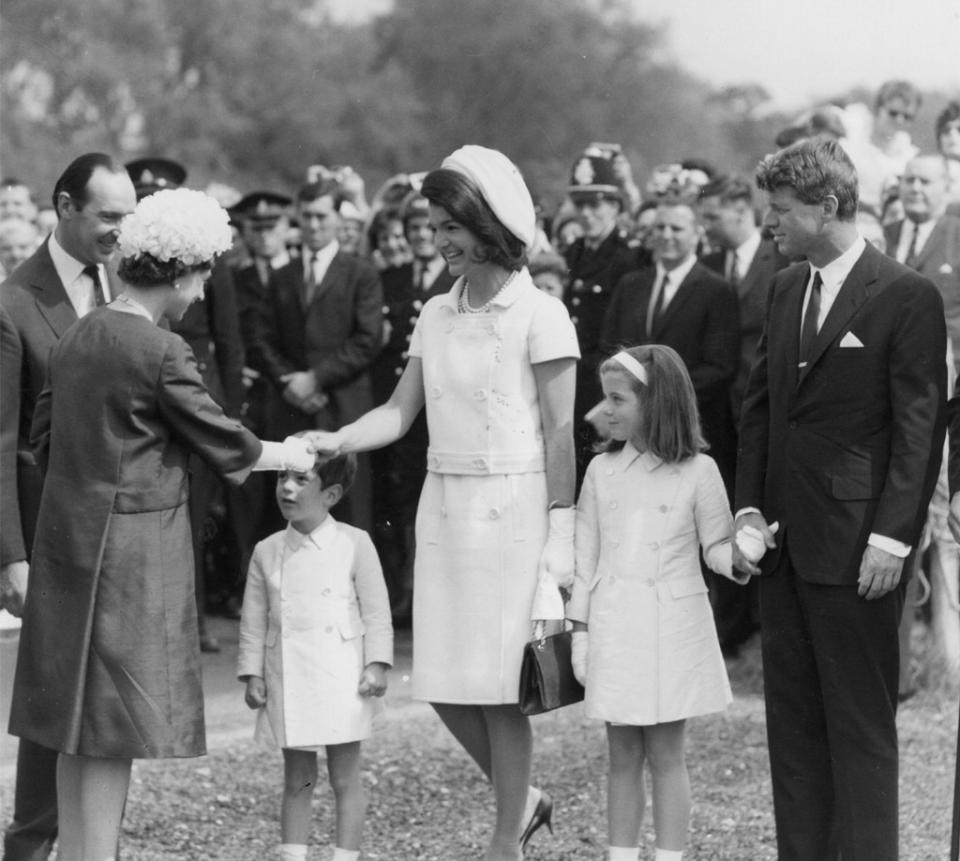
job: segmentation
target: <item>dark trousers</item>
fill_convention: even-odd
[[[4,861],[41,861],[48,858],[57,836],[58,824],[56,781],[58,753],[25,739],[19,741],[13,819],[7,829],[4,838]]]
[[[898,744],[895,724],[899,665],[898,625],[903,604],[903,586],[872,602],[857,596],[857,586],[832,586],[808,583],[797,577],[785,551],[776,573],[760,578],[760,604],[767,725],[779,861],[895,861],[898,857]]]

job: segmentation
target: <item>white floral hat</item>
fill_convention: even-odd
[[[139,201],[134,212],[122,221],[118,245],[120,256],[126,259],[148,254],[161,263],[176,260],[187,266],[198,266],[212,261],[216,255],[229,249],[232,244],[232,233],[227,212],[214,198],[200,191],[180,188],[159,191]]]

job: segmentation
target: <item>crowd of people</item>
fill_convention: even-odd
[[[241,618],[241,677],[262,738],[285,751],[281,857],[305,858],[317,750],[324,748],[337,804],[335,861],[358,858],[365,802],[359,780],[359,741],[369,736],[392,658],[392,625],[413,625],[415,696],[427,701],[489,780],[497,813],[484,861],[514,861],[552,815],[554,799],[531,781],[532,731],[517,707],[520,656],[533,620],[569,620],[588,715],[608,723],[610,860],[638,858],[645,763],[652,772],[657,861],[678,861],[686,839],[692,798],[683,758],[686,719],[725,708],[731,698],[724,663],[761,630],[777,838],[781,859],[897,858],[896,706],[916,691],[908,644],[924,598],[943,674],[960,683],[960,510],[954,511],[946,450],[947,401],[960,363],[960,102],[951,102],[936,120],[937,153],[919,153],[908,136],[921,94],[904,80],[881,86],[874,108],[819,106],[783,132],[753,178],[728,174],[701,157],[658,167],[641,190],[620,145],[595,141],[574,157],[563,204],[549,215],[536,205],[518,169],[499,151],[465,145],[434,171],[393,176],[371,196],[352,167],[306,166],[298,189],[190,191],[187,167],[161,156],[120,163],[96,153],[67,166],[45,211],[18,179],[0,181],[2,508],[1,606],[24,618],[11,723],[20,740],[14,821],[5,834],[5,859],[45,858],[58,834],[65,861],[114,857],[132,758],[204,752],[198,653],[221,648],[205,627],[209,611]]]

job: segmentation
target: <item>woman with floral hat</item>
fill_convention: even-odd
[[[227,214],[210,196],[179,188],[160,192],[141,201],[121,225],[119,274],[127,286],[116,301],[87,315],[67,332],[52,353],[47,386],[37,402],[31,436],[45,475],[18,656],[10,731],[60,753],[58,768],[61,861],[103,861],[114,857],[133,758],[197,756],[206,753],[193,562],[188,511],[188,457],[195,452],[226,480],[239,485],[253,468],[308,467],[314,460],[301,442],[263,443],[225,414],[205,390],[190,349],[180,337],[157,325],[163,317],[178,319],[201,294],[214,257],[231,246]]]

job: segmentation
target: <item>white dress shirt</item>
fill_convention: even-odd
[[[906,263],[911,244],[913,240],[914,233],[916,233],[916,243],[914,249],[915,257],[919,256],[936,224],[937,219],[931,218],[923,222],[917,223],[909,219],[905,219],[901,228],[899,240],[896,250],[895,259],[901,263]]]
[[[96,306],[93,280],[84,273],[85,265],[66,252],[58,242],[54,233],[50,235],[48,249],[55,269],[66,291],[71,304],[79,317],[83,317]],[[97,266],[106,303],[111,300],[110,289],[104,266]]]
[[[649,330],[652,325],[654,310],[657,306],[660,292],[664,293],[664,298],[661,308],[666,310],[684,280],[697,262],[696,254],[691,254],[677,266],[669,270],[665,269],[660,262],[656,262],[656,270],[653,289],[651,295],[647,316]],[[665,274],[667,280],[663,280]]]

